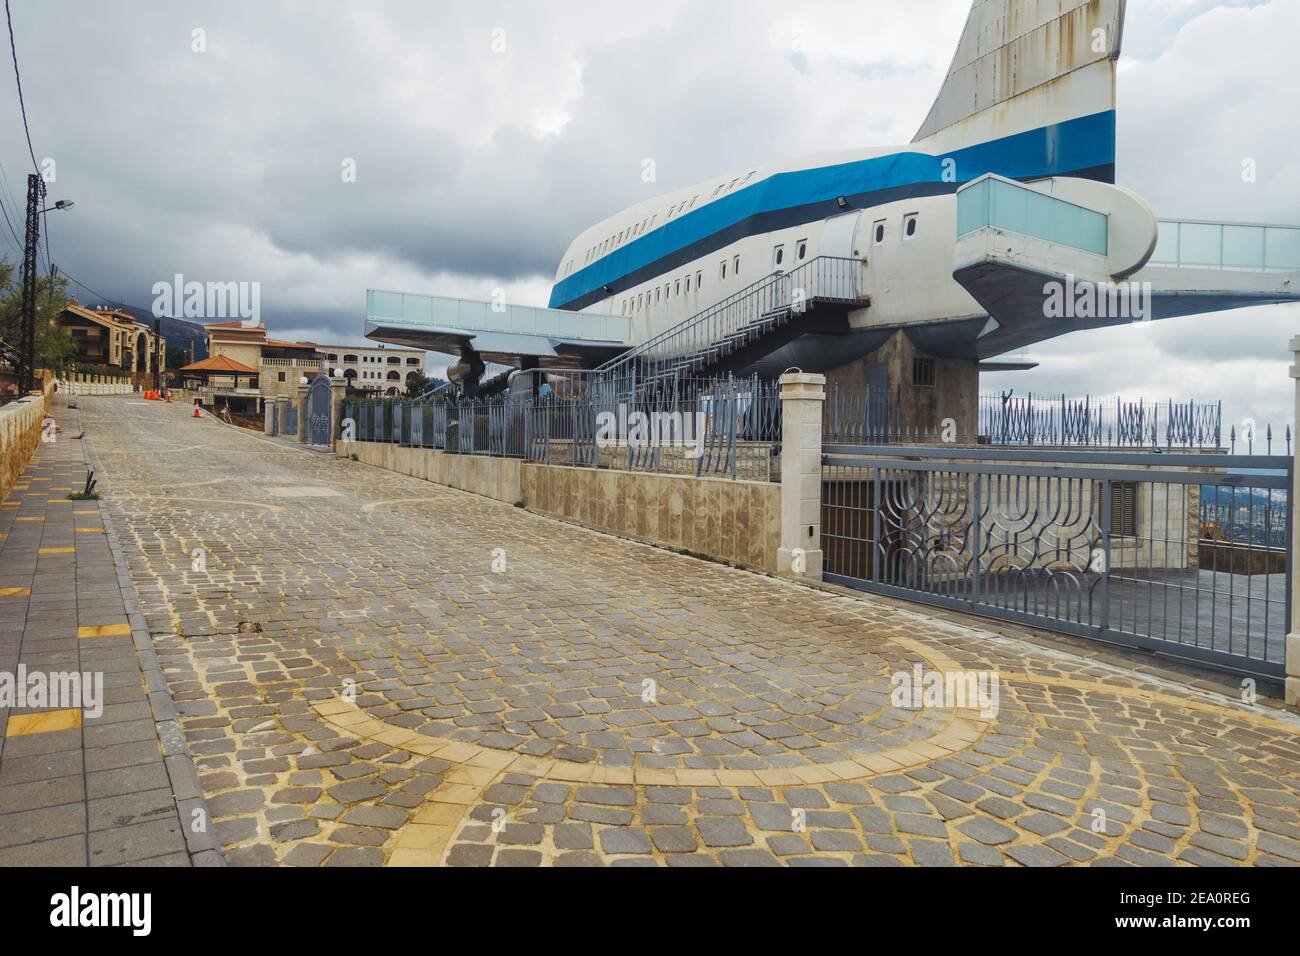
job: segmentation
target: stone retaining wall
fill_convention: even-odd
[[[336,443],[336,453],[342,457],[357,456],[357,460],[380,468],[513,504],[522,502],[521,470],[523,463],[518,460],[465,455],[449,455],[439,449],[405,448],[393,444],[369,442],[347,442],[339,439]]]
[[[570,520],[591,528],[721,560],[775,574],[780,536],[780,484],[525,463],[519,460],[448,454],[442,451],[380,443],[338,441],[336,454],[389,470]]]
[[[781,485],[763,482],[528,464],[523,466],[523,500],[528,508],[579,522],[585,526],[671,548],[679,549],[775,574],[780,536]]]
[[[0,408],[0,499],[6,498],[12,489],[19,475],[24,471],[41,439],[42,425],[46,410],[52,400],[53,390],[53,381],[46,381],[44,393],[11,402]]]

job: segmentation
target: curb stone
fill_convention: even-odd
[[[152,642],[105,497],[101,494],[98,506],[117,574],[117,581],[127,613],[139,668],[147,690],[158,742],[166,767],[191,863],[195,866],[226,866],[226,861],[215,838],[215,829],[198,781],[197,772],[182,729],[177,721],[177,710],[160,667]],[[81,438],[86,465],[98,472],[90,438]],[[208,823],[204,832],[194,833],[188,822],[197,809]],[[78,427],[84,432],[81,409],[77,408]]]

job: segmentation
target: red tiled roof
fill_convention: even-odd
[[[256,370],[249,367],[224,355],[219,355],[183,367],[179,371],[184,372],[196,371],[225,373],[256,374]]]

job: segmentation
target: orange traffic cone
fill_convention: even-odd
[[[194,406],[194,410],[193,415],[194,418],[201,418],[200,407],[197,401]]]

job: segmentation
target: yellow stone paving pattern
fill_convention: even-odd
[[[833,594],[614,539],[491,501],[260,438],[171,406],[89,397],[82,404],[105,495],[226,856],[234,864],[351,865],[1295,865],[1300,862],[1300,719],[1103,662],[1085,641],[1064,653],[895,605]],[[928,671],[995,671],[1000,677],[999,711],[894,708],[890,701],[890,675],[918,666]]]

